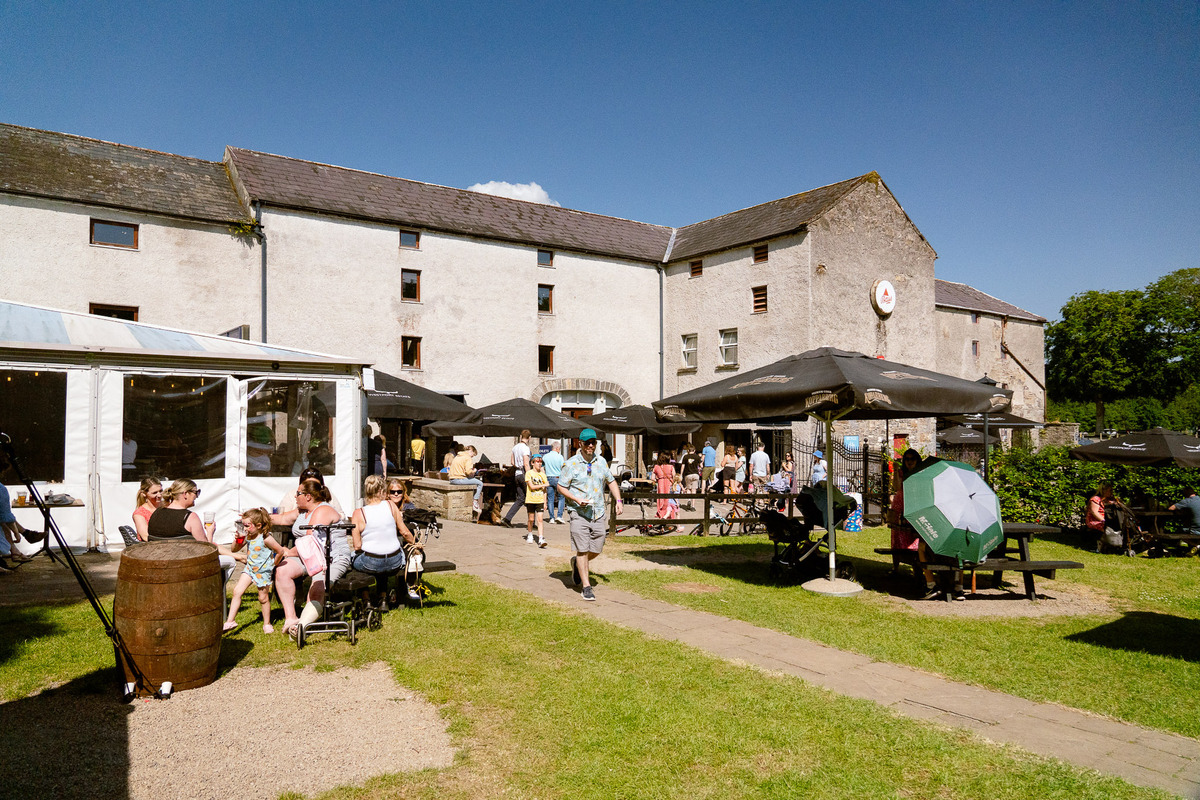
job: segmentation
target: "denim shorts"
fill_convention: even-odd
[[[364,552],[360,552],[355,555],[352,562],[354,569],[360,572],[374,574],[391,574],[397,572],[405,566],[405,556],[402,550],[389,557],[381,557]]]

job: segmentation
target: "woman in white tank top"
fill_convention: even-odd
[[[386,499],[386,479],[378,475],[369,475],[364,482],[364,507],[355,510],[351,518],[355,526],[352,536],[355,553],[352,564],[357,571],[375,575],[381,603],[387,597],[388,579],[405,566],[405,555],[400,539],[411,546],[416,541],[404,524],[400,510]]]

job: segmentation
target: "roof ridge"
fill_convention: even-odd
[[[549,209],[636,224],[668,231],[675,230],[670,226],[644,222],[616,216],[534,201],[508,197],[468,189],[395,176],[377,172],[277,154],[229,146],[230,151],[247,153],[329,168],[342,171],[374,176],[385,179],[458,192],[467,192],[503,202],[519,203],[544,209]]]
[[[0,122],[0,127],[14,128],[29,132],[40,134],[49,134],[56,137],[65,137],[120,148],[193,161],[212,166],[222,166],[222,161],[214,161],[197,157],[163,151],[91,137],[76,134],[57,131],[52,131],[13,124]]]

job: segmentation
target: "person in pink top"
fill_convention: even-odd
[[[658,456],[656,467],[651,471],[656,481],[656,492],[661,495],[671,494],[675,476],[675,468],[670,464],[666,452]],[[672,505],[670,498],[664,498],[660,497],[657,501],[657,517],[661,519],[674,519],[677,515],[677,507]]]
[[[163,505],[162,500],[163,491],[161,483],[158,479],[149,477],[142,479],[137,496],[137,506],[132,516],[138,539],[142,541],[148,541],[148,526],[151,515]]]

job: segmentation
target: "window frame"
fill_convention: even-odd
[[[698,333],[681,334],[681,350],[682,368],[687,369],[696,369],[698,365]],[[689,349],[689,339],[691,340]],[[689,354],[690,358],[691,363],[689,363]]]
[[[689,263],[689,278],[697,278],[702,276],[703,272],[703,259],[699,260],[694,260]]]
[[[409,250],[420,250],[420,240],[421,238],[420,231],[405,229],[399,229],[399,248]],[[412,236],[414,240],[414,244],[407,245],[403,242],[406,235]]]
[[[121,222],[96,218],[90,218],[89,227],[89,242],[90,246],[109,247],[137,251],[140,246],[140,224]],[[96,228],[97,224],[132,230],[133,234],[133,244],[96,240]]]
[[[760,314],[767,313],[768,309],[768,288],[766,284],[761,286],[751,287],[752,297],[752,314]]]
[[[555,346],[551,345],[538,345],[538,375],[554,375],[554,356]],[[547,368],[543,369],[543,362]]]
[[[420,370],[422,361],[421,356],[421,349],[422,337],[416,336],[401,336],[401,370]],[[406,351],[411,343],[415,348],[415,357],[412,364],[405,363],[407,358]]]
[[[971,352],[973,358],[979,358],[980,352],[980,342],[977,340],[971,340]]]
[[[752,263],[756,264],[768,262],[769,258],[769,244],[761,244],[752,247]]]
[[[549,249],[538,248],[536,258],[538,267],[554,267],[554,251]]]
[[[722,329],[718,330],[718,365],[724,367],[733,367],[738,365],[737,354],[737,350],[739,345],[738,334],[738,329],[736,328]],[[727,348],[732,348],[734,355],[733,361],[727,358]],[[732,334],[732,342],[727,341],[727,334]]]
[[[93,315],[108,318],[119,319],[127,321],[138,321],[139,306],[129,306],[103,303],[89,302],[89,315]],[[106,312],[118,312],[116,313],[104,313]]]
[[[538,315],[548,316],[554,314],[554,302],[553,298],[554,292],[554,286],[549,284],[538,284]],[[543,311],[542,304],[542,289],[547,290],[546,294],[547,306]]]
[[[401,302],[421,303],[421,270],[407,269],[401,268]],[[416,279],[415,285],[416,291],[416,298],[405,297],[405,288],[406,284],[404,279],[406,275],[415,275]]]

